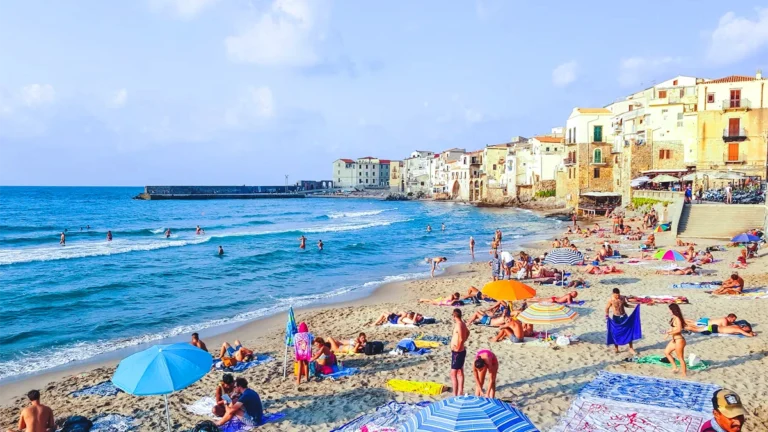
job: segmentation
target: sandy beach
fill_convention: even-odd
[[[581,341],[564,347],[488,342],[497,329],[471,325],[468,343],[468,360],[480,349],[492,349],[500,363],[496,397],[518,406],[542,431],[550,429],[566,411],[581,387],[602,370],[667,378],[678,378],[669,368],[626,362],[630,355],[624,346],[619,354],[605,345],[606,329],[603,310],[612,289],[618,287],[626,295],[685,295],[691,303],[680,306],[686,318],[719,317],[732,312],[753,324],[759,337],[747,338],[687,335],[686,354],[694,353],[711,366],[704,371],[689,371],[688,380],[710,383],[734,390],[740,395],[749,414],[745,431],[768,431],[768,339],[762,333],[768,299],[734,299],[709,295],[700,289],[671,289],[673,283],[722,280],[729,276],[739,250],[735,248],[713,253],[718,262],[703,266],[708,274],[697,276],[655,275],[657,268],[669,264],[651,260],[641,265],[617,264],[624,273],[599,276],[583,274],[583,268],[568,268],[592,286],[577,291],[584,305],[575,307],[580,317],[568,325],[547,329],[554,332],[577,335]],[[224,340],[240,339],[246,346],[275,359],[236,375],[245,377],[262,398],[267,413],[283,412],[284,419],[258,428],[269,431],[327,431],[392,400],[411,402],[442,399],[450,393],[437,397],[390,391],[385,382],[393,378],[443,383],[449,388],[450,347],[442,346],[423,356],[341,356],[344,365],[361,369],[359,374],[337,380],[297,384],[291,375],[283,380],[283,340],[285,313],[267,319],[251,322],[233,331],[205,340],[211,352]],[[307,322],[313,335],[347,340],[363,330],[370,340],[386,341],[388,351],[400,340],[417,332],[428,335],[451,336],[451,307],[417,304],[417,299],[443,297],[455,292],[465,293],[470,286],[481,287],[491,279],[487,251],[477,251],[475,263],[450,267],[435,278],[387,284],[365,299],[336,305],[297,310],[296,320]],[[163,429],[164,414],[162,397],[136,397],[123,393],[108,397],[95,396],[73,397],[71,391],[111,379],[115,364],[114,360],[102,364],[76,367],[53,374],[35,376],[0,387],[5,404],[0,410],[0,429],[15,427],[19,410],[27,403],[23,395],[30,388],[40,388],[43,402],[52,407],[58,420],[71,415],[93,416],[107,412],[136,417],[136,430],[154,431]],[[206,417],[190,413],[185,406],[213,393],[221,374],[215,371],[193,385],[169,397],[174,430],[187,430]],[[667,342],[662,334],[669,326],[669,309],[663,304],[641,306],[644,338],[635,345],[640,355],[662,354]],[[414,310],[436,318],[439,323],[414,329],[378,327],[371,325],[382,312]],[[768,286],[763,257],[752,260],[748,268],[739,271],[748,288]],[[540,298],[564,294],[565,289],[550,285],[534,285]],[[465,393],[475,391],[469,360],[465,369]],[[550,248],[547,242],[525,245],[534,257]],[[579,249],[593,249],[600,239],[577,239]],[[639,256],[636,244],[621,248],[622,253]],[[466,317],[479,308],[468,304],[462,309]],[[700,241],[696,248],[724,242]]]

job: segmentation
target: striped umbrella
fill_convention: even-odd
[[[460,396],[449,398],[430,404],[410,416],[403,428],[404,432],[465,431],[479,431],[488,432],[497,431],[520,432],[535,432],[539,431],[522,412],[506,403],[496,399],[472,396]]]
[[[549,302],[543,302],[541,303],[535,303],[531,305],[518,315],[517,319],[523,323],[535,325],[552,325],[571,321],[578,317],[578,313],[566,306]]]
[[[569,248],[557,248],[551,250],[547,255],[544,261],[545,264],[556,265],[564,264],[573,265],[581,264],[584,260],[584,256],[581,252],[573,250]]]
[[[672,249],[663,249],[656,252],[653,256],[654,259],[669,261],[687,261],[687,258],[677,251]]]

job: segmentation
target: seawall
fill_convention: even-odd
[[[152,200],[194,200],[227,199],[294,198],[303,198],[306,196],[300,186],[145,186],[144,192],[136,196],[135,199]]]

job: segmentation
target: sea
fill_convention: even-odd
[[[145,201],[131,199],[143,190],[136,187],[0,187],[0,382],[109,353],[199,331],[210,331],[282,312],[289,308],[361,297],[386,283],[430,276],[425,257],[446,256],[449,264],[472,262],[468,246],[470,235],[476,239],[476,260],[487,260],[494,229],[503,230],[505,246],[552,234],[559,222],[523,210],[482,208],[456,203],[328,198],[185,201]],[[307,236],[307,249],[299,250],[299,236]],[[60,234],[66,230],[66,246],[59,245]],[[112,242],[106,239],[108,229],[113,233]],[[316,243],[321,240],[325,246],[321,252]],[[195,234],[198,224],[206,233]],[[170,228],[172,235],[166,239],[164,232]],[[218,255],[219,245],[226,253]]]

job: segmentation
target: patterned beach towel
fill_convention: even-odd
[[[137,430],[134,418],[117,414],[105,414],[97,417],[93,419],[93,426],[89,432],[125,432]]]
[[[312,344],[314,339],[312,333],[302,332],[298,332],[294,336],[295,359],[298,361],[310,361],[312,357]]]
[[[362,432],[360,431],[373,432],[399,431],[401,426],[405,424],[411,415],[431,403],[428,401],[424,401],[417,403],[405,403],[393,401],[379,407],[372,413],[362,415],[340,427],[332,430],[331,432]]]
[[[214,369],[221,371],[238,373],[267,362],[274,360],[272,357],[265,355],[258,355],[253,360],[246,362],[238,362],[235,366],[227,368],[222,365],[224,364],[220,361],[214,361]]]
[[[74,397],[91,396],[100,396],[105,397],[114,396],[118,394],[121,390],[114,386],[111,381],[103,381],[105,382],[82,388],[69,394]]]

